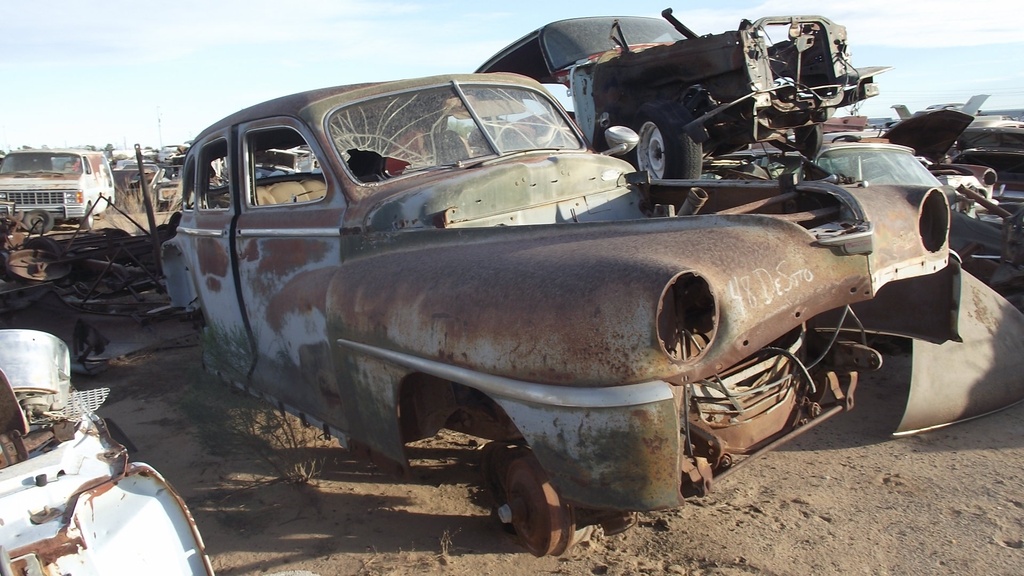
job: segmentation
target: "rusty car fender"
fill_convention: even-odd
[[[740,215],[527,227],[449,231],[406,231],[401,234],[348,237],[355,244],[342,250],[356,256],[345,260],[330,284],[327,308],[335,330],[330,340],[343,339],[451,363],[490,374],[566,386],[609,386],[667,378],[680,383],[706,377],[733,365],[815,315],[854,302],[870,299],[882,285],[894,279],[932,273],[946,266],[946,227],[931,233],[933,245],[924,248],[917,232],[921,207],[911,197],[905,202],[889,202],[873,223],[871,234],[897,245],[867,254],[844,254],[841,248],[819,243],[812,233],[793,223],[768,216]],[[708,300],[702,313],[713,317],[705,330],[709,341],[718,342],[696,357],[675,360],[666,352],[658,322],[668,294],[681,279],[702,287]],[[863,204],[870,219],[888,195],[876,200],[866,193]],[[945,209],[944,196],[935,191],[920,202],[937,201]]]
[[[682,503],[679,491],[680,456],[679,388],[663,381],[654,381],[608,388],[586,389],[541,384],[481,373],[448,364],[339,338],[337,345],[350,353],[469,386],[486,394],[497,402],[522,433],[554,484],[569,502],[625,511],[660,509],[678,506]],[[382,453],[392,452],[375,436],[370,442]],[[384,411],[398,406],[382,406],[388,402],[379,396],[374,403]],[[375,428],[388,428],[387,422],[380,422]]]
[[[948,267],[936,274],[890,283],[883,288],[875,299],[855,304],[853,308],[867,332],[912,338],[912,365],[909,382],[909,395],[903,417],[894,434],[898,436],[913,434],[976,418],[1014,405],[1024,400],[1024,381],[1019,377],[1024,371],[1024,315],[1001,296],[977,278],[962,270],[958,260],[952,259]],[[820,321],[827,326],[831,317],[820,317]]]

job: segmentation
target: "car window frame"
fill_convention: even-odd
[[[333,195],[341,196],[343,204],[348,204],[343,194],[336,194],[331,191],[339,189],[333,173],[334,169],[330,164],[322,150],[317,139],[308,125],[292,117],[285,116],[249,120],[239,125],[240,159],[244,183],[240,192],[244,199],[241,203],[245,210],[261,210],[274,207],[278,208],[321,205],[331,201]],[[254,133],[276,129],[289,129],[297,133],[305,142],[319,165],[319,172],[309,172],[321,176],[326,186],[324,197],[302,202],[266,204],[261,205],[254,202],[257,189],[251,137]]]

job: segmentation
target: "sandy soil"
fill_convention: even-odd
[[[474,439],[450,434],[411,447],[415,465],[412,478],[387,477],[335,447],[315,452],[322,467],[319,478],[306,485],[279,483],[264,462],[245,449],[211,450],[181,407],[191,388],[211,384],[201,371],[198,347],[186,344],[119,359],[103,375],[76,380],[78,387],[109,386],[113,392],[100,414],[116,421],[136,447],[133,458],[155,465],[184,495],[200,527],[216,570],[223,575],[258,574],[296,571],[318,574],[410,574],[432,571],[458,575],[543,573],[572,575],[655,574],[1020,574],[1024,569],[1024,406],[921,436],[894,440],[887,435],[901,416],[907,358],[888,358],[886,368],[861,383],[854,412],[838,417],[726,479],[708,496],[675,510],[642,515],[638,526],[619,536],[598,535],[561,558],[535,558],[524,552],[491,514],[489,495],[480,488]],[[214,424],[226,405],[210,402],[208,416]]]

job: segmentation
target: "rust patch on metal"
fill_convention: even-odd
[[[258,271],[262,274],[269,274],[281,276],[303,267],[312,261],[321,261],[332,245],[322,241],[315,241],[305,238],[295,238],[297,239],[277,240],[265,243],[262,257],[259,258]]]
[[[267,322],[274,331],[279,332],[283,329],[286,315],[291,314],[305,315],[315,310],[322,314],[325,313],[326,297],[331,278],[338,272],[333,268],[327,268],[313,271],[300,273],[290,280],[271,297],[268,303],[266,313]]]
[[[206,276],[206,284],[208,288],[211,292],[220,292],[222,288],[221,282],[217,278],[210,276]]]
[[[52,538],[36,541],[31,544],[10,550],[10,557],[15,558],[28,554],[35,554],[44,566],[54,564],[60,557],[75,555],[87,548],[84,540],[80,537],[69,538],[66,525]]]
[[[250,241],[245,243],[240,255],[240,259],[247,262],[254,262],[259,260],[260,256],[259,243],[255,241]]]
[[[213,275],[223,277],[227,276],[229,269],[229,259],[225,245],[219,241],[206,238],[200,238],[197,242],[197,251],[199,271],[202,275]]]
[[[638,439],[642,443],[649,454],[663,454],[667,448],[672,448],[667,445],[665,436],[655,434],[645,434],[644,432],[650,430],[657,429],[661,424],[649,410],[636,409],[631,411],[630,415],[635,423],[635,427],[639,434]]]

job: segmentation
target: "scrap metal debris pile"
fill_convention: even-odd
[[[112,437],[104,420],[93,412],[106,399],[107,388],[77,391],[70,384],[70,360],[67,345],[51,334],[30,330],[0,330],[0,518],[0,574],[64,574],[91,575],[122,573],[126,565],[144,573],[199,575],[214,573],[197,528],[183,500],[156,470],[145,464],[129,461],[127,449]]]
[[[78,229],[70,233],[42,235],[27,233],[17,217],[1,217],[0,232],[4,241],[0,248],[0,260],[3,264],[3,293],[8,294],[43,284],[64,294],[83,301],[96,299],[119,293],[140,293],[160,286],[159,261],[156,255],[156,246],[174,235],[174,224],[157,226],[155,234],[132,235],[124,230],[113,228],[90,230]]]

